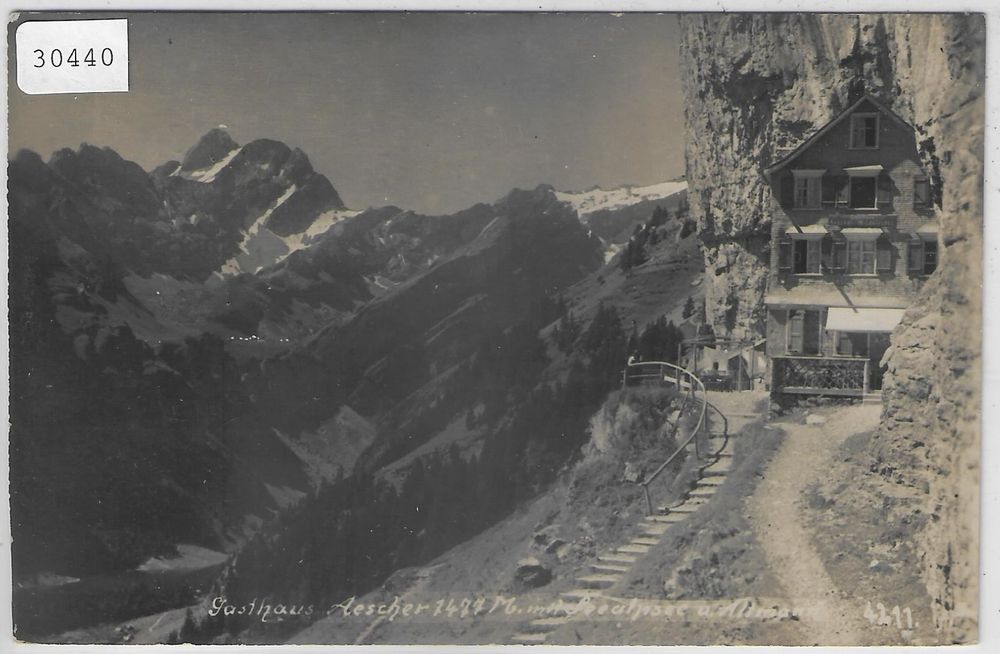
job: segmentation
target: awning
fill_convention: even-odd
[[[879,175],[883,170],[883,166],[879,164],[872,165],[851,167],[843,169],[850,177],[874,177]]]
[[[937,221],[932,221],[922,224],[916,231],[917,237],[932,239],[936,239],[939,230]]]
[[[906,309],[874,308],[835,308],[828,309],[826,329],[830,331],[853,332],[891,332],[900,321]]]
[[[811,225],[800,226],[792,225],[785,230],[785,234],[793,238],[797,237],[802,238],[818,238],[828,234],[826,227],[822,225],[813,224]]]
[[[845,238],[852,239],[873,239],[877,238],[885,232],[882,228],[874,227],[850,227],[841,229],[840,232]]]

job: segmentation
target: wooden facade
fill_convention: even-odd
[[[887,108],[866,95],[764,172],[772,187],[772,242],[767,305],[767,351],[770,359],[772,392],[835,395],[864,395],[880,389],[883,357],[892,327],[936,265],[937,241],[934,182],[921,167],[913,128]]]

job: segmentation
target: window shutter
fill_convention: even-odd
[[[789,171],[781,178],[780,185],[780,201],[783,206],[790,207],[794,205],[794,192],[795,178]]]
[[[924,246],[922,240],[916,240],[909,243],[907,256],[908,264],[908,272],[911,274],[922,274],[924,265]]]
[[[832,256],[832,269],[836,272],[843,272],[846,268],[846,240],[842,239],[832,240],[831,246]]]
[[[807,243],[806,264],[806,272],[810,274],[816,274],[821,272],[821,244],[819,240],[810,239]]]
[[[821,199],[824,204],[830,203],[834,203],[836,199],[836,183],[834,178],[830,175],[823,175],[821,183],[822,185],[822,190]]]
[[[821,272],[830,272],[833,268],[832,239],[828,236],[824,236],[820,241],[821,255]]]
[[[851,138],[849,146],[853,148],[858,147],[862,147],[864,144],[864,138],[865,134],[863,117],[852,115],[851,120]]]
[[[892,273],[894,270],[894,265],[893,256],[895,249],[891,242],[883,236],[876,241],[876,271],[879,273]]]
[[[929,197],[929,181],[925,178],[914,178],[914,206],[927,206],[930,204]]]
[[[779,271],[790,271],[792,264],[792,240],[784,236],[778,239],[778,267]]]
[[[788,351],[794,353],[801,353],[803,349],[804,323],[804,312],[800,310],[791,310],[789,318],[789,334]]]
[[[841,204],[846,205],[848,202],[848,197],[849,179],[846,175],[836,176],[834,181],[835,187],[835,200],[836,204]]]
[[[877,201],[878,205],[891,205],[893,201],[893,183],[891,177],[887,174],[883,172],[877,177]]]
[[[817,208],[821,206],[822,184],[822,179],[817,177],[812,177],[807,180],[808,194],[808,199],[807,206],[811,208]]]

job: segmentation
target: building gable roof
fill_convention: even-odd
[[[915,129],[897,114],[871,96],[866,94],[839,114],[793,150],[764,170],[766,178],[785,167],[855,111],[858,107],[867,102],[874,106],[879,112],[889,117],[902,126],[910,130]]]

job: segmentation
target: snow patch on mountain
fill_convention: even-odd
[[[687,181],[669,181],[642,187],[628,186],[610,190],[605,190],[598,188],[582,192],[555,192],[557,199],[571,204],[581,218],[588,214],[604,210],[616,210],[645,201],[662,199],[683,191],[687,190]]]
[[[265,211],[257,217],[248,229],[243,232],[243,238],[239,246],[241,254],[238,254],[225,263],[220,271],[224,275],[238,274],[242,272],[255,272],[268,263],[273,262],[275,257],[287,252],[282,239],[265,227],[266,222],[275,210],[291,197],[297,190],[297,186],[293,184]]]
[[[243,239],[240,244],[240,253],[225,263],[219,271],[220,276],[230,276],[247,272],[255,273],[265,267],[278,263],[294,252],[306,248],[331,228],[341,222],[360,213],[352,210],[330,210],[320,215],[304,231],[286,236],[279,236],[265,226],[274,211],[283,204],[299,189],[293,184],[263,213],[254,222],[244,233]]]
[[[246,246],[249,240],[261,232],[266,222],[275,210],[287,201],[297,190],[297,186],[293,184],[287,188],[283,194],[262,214],[258,217],[246,232],[244,232],[244,239],[240,246],[241,251],[247,254],[251,254]]]
[[[285,237],[284,241],[289,249],[288,254],[306,247],[334,226],[349,218],[356,216],[361,213],[360,211],[343,209],[326,211],[315,219],[305,231]]]
[[[187,172],[183,172],[180,166],[171,175],[179,175],[187,179],[203,183],[212,183],[216,177],[241,151],[243,147],[237,147],[229,152],[217,162],[213,165],[209,167]]]

